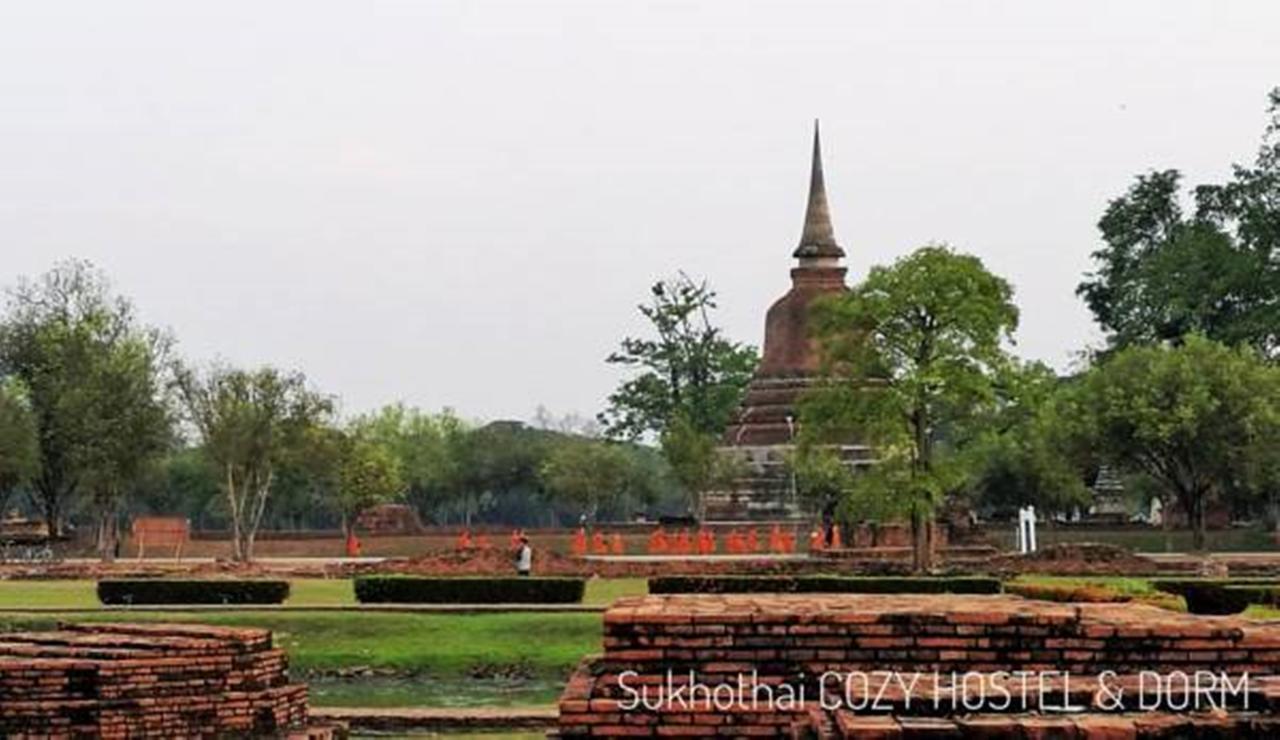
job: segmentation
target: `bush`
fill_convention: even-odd
[[[581,578],[549,577],[454,577],[367,576],[356,578],[354,582],[355,597],[361,603],[438,603],[461,604],[529,603],[580,603],[583,597],[586,581]]]
[[[1280,590],[1280,582],[1269,579],[1187,579],[1183,580],[1159,579],[1152,582],[1154,587],[1163,592],[1183,597],[1186,602],[1188,611],[1194,614],[1215,615],[1237,614],[1243,611],[1252,603],[1275,604]]]
[[[966,594],[993,594],[1001,592],[1001,582],[997,578],[968,576],[960,577],[940,577],[882,576],[866,577],[802,575],[798,576],[664,576],[650,578],[648,584],[650,594],[780,593],[934,594],[939,593]]]
[[[1006,592],[1032,599],[1055,602],[1098,603],[1116,603],[1132,601],[1132,596],[1118,592],[1113,589],[1097,585],[1021,583],[1007,583],[1003,586]]]
[[[289,582],[282,580],[180,579],[115,579],[98,581],[97,594],[100,602],[107,605],[202,604],[280,604],[288,597],[290,590]]]

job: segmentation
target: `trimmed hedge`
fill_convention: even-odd
[[[1158,579],[1151,582],[1158,591],[1184,597],[1189,612],[1194,614],[1217,615],[1237,614],[1243,611],[1251,604],[1261,604],[1274,605],[1280,596],[1280,582],[1273,579]]]
[[[181,579],[113,579],[97,581],[97,594],[100,602],[107,605],[204,604],[281,604],[290,594],[289,582],[283,580]]]
[[[940,593],[963,594],[993,594],[1002,592],[1002,584],[998,578],[969,576],[957,577],[869,576],[798,575],[794,576],[663,576],[649,578],[648,585],[650,594],[786,593],[936,594]]]
[[[392,575],[359,577],[354,580],[355,597],[361,603],[438,603],[461,604],[533,603],[581,603],[585,588],[585,579],[562,577],[421,577]]]

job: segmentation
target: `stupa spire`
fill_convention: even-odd
[[[793,253],[794,257],[802,260],[817,258],[840,258],[844,256],[844,250],[836,243],[827,200],[821,154],[819,123],[815,118],[810,187],[804,223],[799,245]]]

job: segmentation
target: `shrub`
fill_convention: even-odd
[[[107,605],[206,604],[280,604],[288,597],[290,590],[289,582],[282,580],[180,579],[114,579],[98,581],[97,592],[100,602]]]
[[[1280,591],[1280,582],[1267,579],[1159,579],[1152,582],[1154,587],[1163,592],[1183,597],[1186,602],[1188,611],[1194,614],[1221,615],[1240,613],[1252,603],[1272,604],[1277,601],[1277,595]]]
[[[582,601],[586,580],[579,578],[551,577],[453,577],[367,576],[354,579],[355,598],[361,603],[440,603],[463,604],[525,603],[577,603]]]
[[[1032,599],[1056,602],[1111,603],[1128,602],[1132,600],[1132,596],[1118,592],[1113,589],[1097,585],[1065,584],[1007,583],[1003,586],[1006,592]]]
[[[723,593],[827,593],[904,594],[912,593],[993,594],[1001,592],[1001,582],[997,578],[971,576],[955,577],[935,577],[889,576],[859,577],[823,575],[799,576],[661,576],[648,579],[650,594]]]

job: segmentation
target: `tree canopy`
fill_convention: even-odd
[[[759,359],[755,348],[728,340],[710,318],[716,307],[716,294],[705,281],[697,283],[682,273],[677,278],[653,284],[649,303],[638,307],[655,334],[651,337],[625,337],[619,350],[608,357],[606,362],[636,371],[636,375],[625,381],[609,397],[607,410],[600,415],[609,437],[636,439],[648,434],[660,436],[677,413],[702,434],[720,434],[739,402]]]
[[[986,270],[979,258],[957,253],[944,246],[926,246],[886,267],[873,267],[865,280],[846,294],[824,298],[815,305],[813,320],[828,381],[803,402],[801,412],[801,454],[833,441],[859,439],[875,448],[877,462],[867,474],[854,477],[847,507],[858,507],[870,501],[907,510],[913,523],[915,567],[926,568],[931,564],[932,511],[945,493],[958,487],[964,478],[963,459],[944,444],[943,431],[967,423],[996,398],[997,376],[1011,361],[1002,344],[1011,340],[1018,316],[1009,283]]]
[[[107,556],[114,547],[115,519],[124,490],[136,484],[151,461],[164,452],[171,440],[171,417],[164,373],[169,344],[167,336],[136,321],[132,304],[114,293],[106,277],[86,262],[61,263],[35,281],[22,281],[10,293],[8,310],[0,327],[0,373],[20,381],[35,424],[40,466],[31,488],[52,534],[61,534],[67,514],[86,499],[99,513],[99,549]]]
[[[178,384],[190,421],[200,433],[203,452],[217,468],[232,527],[233,557],[239,561],[252,561],[254,544],[268,501],[277,484],[276,476],[286,462],[304,453],[310,432],[319,424],[326,422],[332,412],[332,400],[308,388],[304,374],[266,367],[252,371],[216,365],[203,374],[186,367],[179,370]]]
[[[1268,486],[1268,478],[1259,471],[1280,447],[1280,370],[1266,364],[1252,350],[1227,347],[1193,333],[1179,346],[1150,345],[1126,348],[1089,370],[1072,388],[1063,417],[1075,434],[1112,464],[1149,475],[1163,488],[1169,501],[1181,504],[1193,526],[1196,549],[1203,549],[1206,506],[1235,486]]]
[[[1112,348],[1155,342],[1176,341],[1193,332],[1230,345],[1246,344],[1273,359],[1280,350],[1280,91],[1279,87],[1270,94],[1269,119],[1254,166],[1236,166],[1228,183],[1201,185],[1193,190],[1191,213],[1184,211],[1180,171],[1169,169],[1141,175],[1124,195],[1110,202],[1098,225],[1104,245],[1092,254],[1098,266],[1076,289],[1109,336]]]

